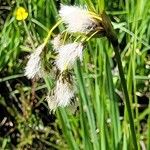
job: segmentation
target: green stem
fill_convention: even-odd
[[[121,79],[121,83],[125,98],[125,102],[127,109],[129,119],[131,131],[132,139],[133,139],[134,149],[138,150],[136,149],[138,149],[137,144],[136,136],[135,131],[133,117],[132,113],[131,108],[129,97],[127,89],[127,86],[124,74],[122,65],[121,61],[120,52],[119,54],[120,49],[118,41],[117,44],[112,41],[110,42],[112,43],[115,53],[115,55],[118,66],[120,78]]]
[[[108,39],[112,44],[115,52],[115,55],[118,66],[119,74],[121,81],[122,88],[124,93],[125,101],[125,102],[127,109],[130,125],[131,131],[131,135],[133,140],[134,148],[136,150],[138,150],[137,142],[136,137],[134,125],[134,122],[132,114],[130,102],[128,93],[127,88],[127,86],[124,74],[121,60],[120,53],[119,54],[120,49],[117,36],[114,29],[113,28],[112,23],[111,25],[111,21],[107,14],[106,15],[105,11],[101,14],[102,20],[101,24],[102,22],[103,27],[105,30],[105,34]]]

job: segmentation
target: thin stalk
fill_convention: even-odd
[[[59,20],[49,31],[47,36],[44,41],[45,46],[46,45],[48,41],[51,36],[52,33],[54,29],[58,27],[58,24],[59,26],[61,22],[62,24],[62,20]]]
[[[136,150],[138,149],[137,144],[136,136],[135,131],[133,118],[131,108],[129,97],[127,89],[126,81],[125,78],[122,65],[121,60],[121,58],[119,52],[120,50],[119,43],[117,44],[111,41],[112,44],[115,52],[115,55],[118,66],[119,72],[121,83],[125,98],[125,102],[127,109],[129,120],[131,129],[131,133],[133,141],[134,147]]]
[[[59,118],[60,122],[61,120],[62,129],[64,134],[69,147],[70,147],[70,149],[74,150],[78,150],[79,149],[75,139],[72,133],[72,128],[67,115],[66,111],[62,108],[60,108],[58,112]]]
[[[111,20],[110,19],[104,11],[101,15],[103,28],[104,28],[106,33],[105,34],[109,41],[111,42],[114,49],[116,59],[118,66],[119,74],[121,81],[121,83],[124,94],[126,107],[127,109],[129,120],[131,131],[131,135],[133,140],[134,148],[135,149],[137,150],[138,149],[136,137],[134,125],[134,122],[132,114],[130,102],[128,93],[127,88],[127,86],[123,70],[120,54],[120,49],[118,39],[116,34],[111,23]]]
[[[107,88],[109,95],[110,102],[111,108],[110,106],[112,124],[113,126],[113,131],[114,137],[113,135],[114,141],[113,143],[115,147],[114,149],[117,150],[117,149],[119,150],[120,148],[119,149],[121,137],[120,131],[121,131],[120,125],[119,114],[118,105],[118,101],[116,101],[115,90],[113,83],[112,75],[110,65],[109,58],[107,53],[105,50],[106,58],[106,70],[107,82],[107,86],[108,84]]]

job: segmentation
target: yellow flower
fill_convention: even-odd
[[[19,7],[16,11],[16,19],[19,20],[24,20],[28,17],[28,13],[23,7]]]

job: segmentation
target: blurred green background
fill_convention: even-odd
[[[24,69],[33,46],[36,46],[42,43],[47,35],[50,28],[57,22],[59,17],[58,12],[61,3],[69,5],[74,5],[85,6],[89,8],[95,8],[98,14],[104,9],[110,17],[117,33],[121,49],[121,56],[127,83],[131,106],[134,119],[138,149],[150,149],[150,55],[150,0],[55,0],[0,0],[0,149],[37,149],[41,150],[52,149],[61,149],[76,150],[80,149],[91,150],[130,150],[134,149],[127,112],[124,102],[124,97],[121,86],[117,67],[112,46],[105,38],[97,39],[93,39],[88,42],[84,51],[83,63],[75,65],[74,74],[76,80],[77,94],[77,102],[66,108],[60,108],[53,114],[49,113],[49,109],[45,97],[47,93],[52,87],[54,81],[48,76],[35,82],[27,79],[24,75]],[[25,21],[18,21],[15,17],[15,10],[20,6],[25,8],[29,14]],[[50,40],[46,47],[46,55],[47,61],[51,57],[51,48]],[[53,33],[56,34],[62,31],[64,25],[60,25]],[[50,65],[48,61],[45,63]]]

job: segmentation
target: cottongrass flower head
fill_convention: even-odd
[[[77,32],[86,33],[86,34],[92,31],[98,24],[98,22],[93,18],[92,17],[87,9],[76,6],[71,6],[61,5],[61,10],[60,8],[59,14],[62,19],[67,26],[69,32]]]
[[[58,80],[57,81],[56,86],[54,90],[54,93],[52,95],[48,96],[47,95],[47,99],[48,105],[51,111],[55,111],[57,107],[64,107],[70,104],[71,101],[74,97],[74,90],[72,81],[69,81],[61,76],[60,76]]]
[[[83,47],[82,43],[73,42],[75,43],[71,43],[64,45],[60,46],[59,50],[58,48],[58,53],[57,57],[55,61],[57,68],[62,72],[68,69],[72,69],[72,68],[74,64],[78,57],[81,61],[82,59],[82,55]]]
[[[37,75],[41,76],[42,72],[41,71],[41,56],[40,58],[41,53],[44,48],[45,44],[41,44],[41,45],[37,47],[33,53],[31,54],[29,59],[25,68],[25,76],[29,77],[28,78],[28,79],[32,79]]]

